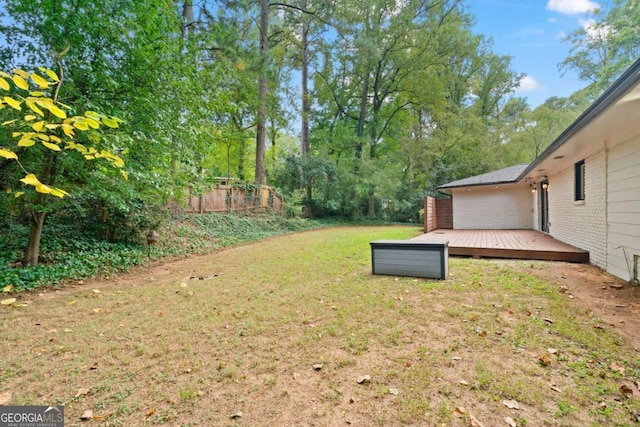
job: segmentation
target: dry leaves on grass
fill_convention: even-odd
[[[11,401],[12,397],[11,393],[7,392],[2,392],[4,393],[0,393],[0,406],[2,406],[6,405]]]
[[[87,388],[79,388],[77,392],[74,397],[76,398],[80,397],[89,393],[89,389]]]

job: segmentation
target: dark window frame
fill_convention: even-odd
[[[575,174],[574,172],[575,181],[574,179],[575,184],[574,198],[575,201],[585,201],[585,161],[584,159],[574,164],[576,165],[574,166]]]

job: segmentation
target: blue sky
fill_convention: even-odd
[[[570,71],[562,75],[557,66],[569,55],[570,46],[562,41],[563,36],[581,27],[587,28],[589,24],[588,11],[600,7],[599,3],[589,0],[467,0],[468,10],[478,19],[475,26],[476,32],[493,38],[493,49],[496,54],[512,56],[512,67],[517,72],[527,74],[516,95],[527,98],[531,106],[535,107],[551,96],[566,97],[587,84],[578,80],[576,74]]]

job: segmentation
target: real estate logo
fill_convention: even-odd
[[[0,427],[64,427],[64,406],[0,406]]]

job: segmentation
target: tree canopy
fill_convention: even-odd
[[[308,0],[215,0],[102,0],[6,0],[0,7],[0,69],[10,72],[1,78],[20,88],[20,69],[37,85],[49,77],[48,88],[56,81],[46,70],[61,69],[65,76],[52,105],[70,115],[75,131],[87,130],[88,139],[97,138],[93,125],[109,128],[95,152],[83,153],[81,140],[74,146],[37,137],[38,129],[50,129],[58,139],[64,137],[64,123],[23,117],[16,137],[5,125],[0,141],[0,184],[14,190],[16,179],[25,179],[13,156],[30,160],[31,153],[21,151],[27,140],[38,144],[38,150],[69,149],[119,164],[129,180],[120,180],[100,164],[63,155],[46,173],[54,195],[70,195],[59,200],[40,200],[29,205],[16,197],[4,197],[0,205],[15,218],[26,218],[29,211],[47,212],[56,220],[81,217],[107,239],[130,239],[159,221],[158,214],[169,200],[180,202],[186,192],[203,192],[222,176],[272,185],[287,194],[290,203],[306,205],[306,215],[377,216],[416,221],[423,196],[445,182],[534,159],[598,92],[638,55],[637,1],[615,0],[610,7],[593,12],[594,25],[566,36],[573,52],[560,67],[575,70],[590,86],[570,98],[551,98],[535,109],[514,95],[522,76],[512,65],[510,57],[494,53],[492,40],[474,31],[474,20],[463,0],[362,0],[335,2]],[[12,120],[9,111],[17,111],[11,94],[3,100],[2,122]],[[27,138],[14,150],[15,137]],[[124,126],[114,127],[115,117],[122,119]]]

